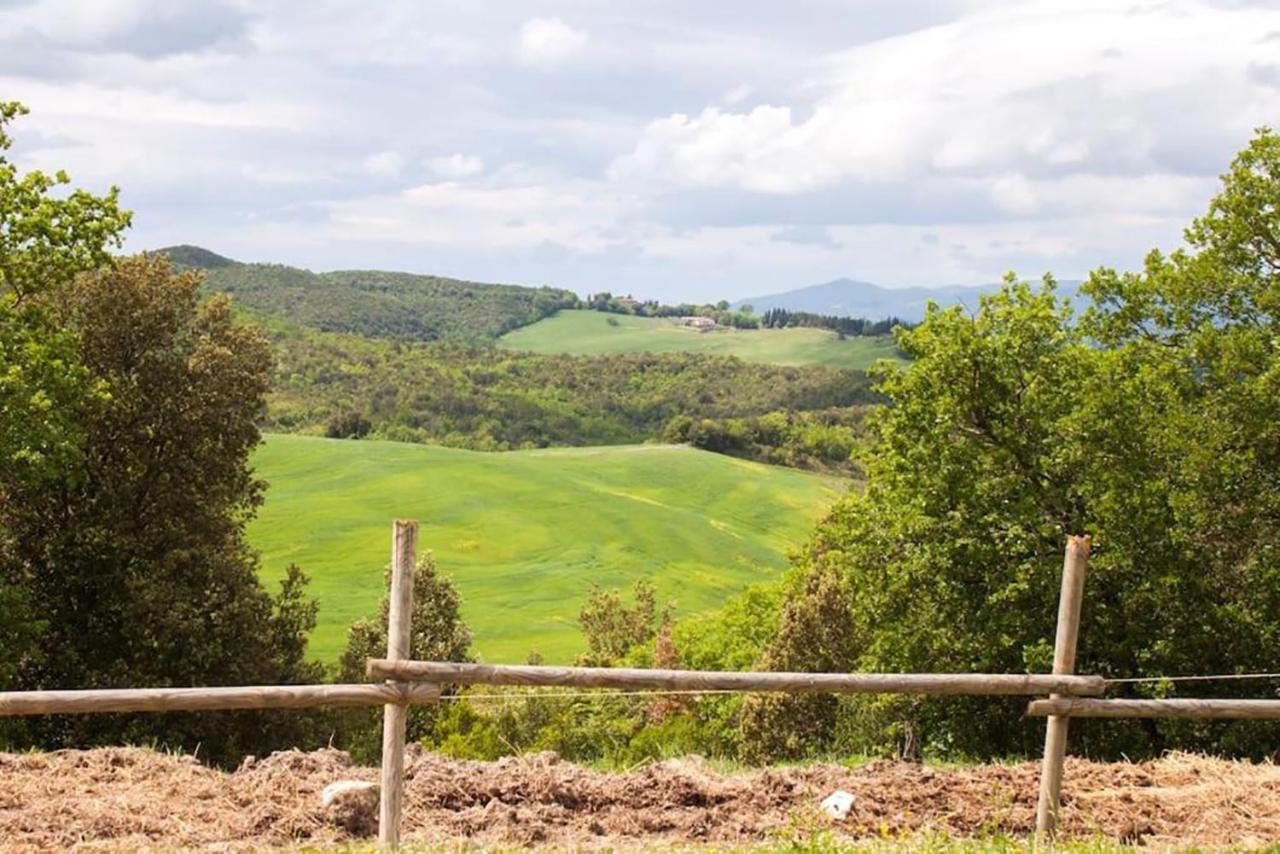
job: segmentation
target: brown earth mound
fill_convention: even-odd
[[[456,761],[416,751],[407,764],[406,839],[429,844],[527,845],[639,847],[696,843],[735,845],[784,840],[826,829],[839,838],[897,837],[931,829],[966,837],[1003,833],[1026,836],[1033,828],[1038,768],[1034,763],[943,770],[883,761],[855,768],[824,766],[719,774],[697,758],[661,763],[624,773],[596,772],[544,754],[483,763]],[[341,751],[284,752],[253,762],[230,774],[205,767],[188,758],[131,748],[0,756],[0,845],[4,850],[180,848],[238,849],[298,844],[322,846],[353,841],[320,806],[320,790],[338,779],[377,780],[377,769],[353,766]],[[1063,826],[1068,834],[1161,845],[1255,844],[1280,841],[1280,768],[1177,754],[1156,761],[1133,764],[1068,760],[1064,790]],[[822,817],[817,804],[836,788],[854,794],[854,808],[843,823]]]

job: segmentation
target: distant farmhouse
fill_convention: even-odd
[[[715,327],[717,324],[713,318],[702,316],[681,316],[678,321],[683,325],[696,328],[705,329]]]

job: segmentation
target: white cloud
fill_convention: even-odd
[[[459,180],[478,175],[482,173],[485,167],[482,159],[477,156],[459,153],[450,155],[428,158],[425,162],[426,167],[437,177],[448,180]]]
[[[1088,173],[1032,178],[1016,173],[1008,173],[992,179],[974,179],[964,182],[985,190],[1000,210],[1018,216],[1039,213],[1050,215],[1088,214],[1099,215],[1183,216],[1187,218],[1200,211],[1217,186],[1213,176],[1192,176],[1169,173],[1155,173],[1136,176]]]
[[[1008,173],[1046,173],[1065,169],[1153,171],[1167,170],[1184,142],[1213,132],[1242,143],[1259,116],[1280,114],[1280,90],[1258,83],[1250,70],[1275,52],[1260,35],[1280,28],[1280,10],[1243,7],[1222,8],[1191,0],[1117,2],[1041,0],[986,8],[946,24],[860,46],[828,58],[818,97],[802,119],[790,107],[766,105],[741,113],[710,106],[699,115],[675,114],[650,122],[633,150],[613,163],[613,176],[659,178],[692,187],[732,187],[767,193],[802,193],[850,179],[903,179],[932,173],[959,177],[990,176],[994,195],[1008,210],[1027,211],[1032,199]],[[1186,113],[1195,114],[1195,130],[1181,124]]]
[[[589,37],[587,31],[575,29],[558,18],[534,18],[525,22],[521,28],[518,41],[517,52],[521,61],[533,65],[553,65],[564,61],[575,55],[585,46]]]
[[[814,189],[841,177],[841,163],[815,149],[826,146],[821,137],[831,117],[816,115],[806,123],[793,124],[791,108],[761,105],[746,113],[731,113],[712,106],[694,118],[680,113],[649,123],[634,151],[614,163],[609,173],[615,178],[668,176],[677,182],[704,187],[734,187],[763,193],[791,193]],[[883,162],[868,146],[862,153],[865,162],[874,157]]]
[[[365,158],[362,165],[365,171],[372,175],[379,177],[394,177],[402,171],[404,164],[404,158],[395,151],[382,151],[371,154]]]
[[[342,239],[366,239],[499,249],[528,248],[551,243],[582,252],[600,252],[617,240],[609,234],[619,219],[635,209],[635,200],[620,195],[595,182],[563,182],[559,185],[531,184],[503,186],[479,186],[446,181],[416,186],[394,194],[374,196],[330,204],[330,223],[335,237]]]

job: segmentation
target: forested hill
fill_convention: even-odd
[[[607,445],[670,441],[774,463],[838,473],[853,472],[849,453],[860,430],[862,407],[879,401],[866,374],[848,364],[891,353],[889,339],[841,340],[824,328],[725,330],[708,336],[661,319],[613,312],[637,310],[619,303],[605,311],[560,311],[581,304],[575,294],[564,290],[486,284],[403,273],[360,271],[322,273],[276,264],[244,263],[191,245],[162,249],[176,269],[202,271],[206,293],[230,292],[237,306],[266,331],[272,344],[274,373],[264,425],[270,430],[345,438],[375,438],[490,451],[559,446]],[[518,326],[543,326],[580,315],[610,330],[651,323],[680,338],[679,347],[659,340],[640,350],[563,353],[574,336],[561,325],[541,353],[492,346],[502,334]],[[729,339],[745,346],[720,352],[706,346]]]
[[[299,325],[325,331],[353,333],[371,337],[418,341],[449,341],[471,343],[487,341],[577,303],[576,295],[563,289],[480,283],[426,275],[366,270],[338,271],[322,273],[277,264],[241,263],[199,247],[183,245],[162,249],[179,268],[203,270],[206,274],[205,291],[232,293],[238,306],[263,315],[280,317]]]

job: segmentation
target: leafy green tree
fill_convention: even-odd
[[[264,484],[253,477],[248,457],[260,440],[257,420],[262,411],[271,361],[268,343],[255,328],[234,323],[226,297],[200,304],[198,274],[171,275],[167,260],[139,256],[79,277],[48,295],[58,326],[72,334],[85,373],[104,393],[73,406],[70,416],[84,429],[72,452],[41,482],[5,476],[0,492],[0,574],[38,606],[46,624],[36,657],[22,663],[16,680],[25,688],[48,688],[287,683],[317,679],[317,668],[305,660],[305,636],[314,624],[315,606],[301,594],[306,578],[294,567],[277,598],[269,595],[257,581],[258,557],[246,544],[243,530],[261,501]],[[33,722],[26,737],[45,746],[154,738],[175,746],[201,745],[204,753],[222,761],[301,734],[289,724],[300,716],[187,715],[166,717],[68,718]]]
[[[623,601],[620,591],[593,587],[579,615],[579,622],[588,650],[579,659],[578,664],[586,666],[612,666],[638,647],[647,647],[655,640],[661,627],[670,621],[675,606],[669,602],[660,610],[657,605],[656,591],[652,584],[642,580],[634,586],[634,604],[628,607]]]
[[[838,571],[847,587],[854,641],[841,670],[1043,672],[1050,666],[1063,544],[1067,534],[1090,533],[1094,539],[1081,636],[1079,671],[1127,677],[1271,670],[1280,629],[1280,482],[1280,279],[1277,267],[1280,142],[1263,130],[1234,162],[1207,214],[1187,231],[1188,249],[1166,256],[1153,252],[1137,274],[1098,270],[1083,289],[1094,302],[1081,321],[1055,295],[1051,280],[1038,290],[1015,282],[983,302],[976,316],[933,308],[922,326],[899,337],[911,365],[886,368],[879,388],[891,401],[871,419],[871,446],[860,458],[868,488],[839,502],[797,561],[807,573]],[[974,755],[1036,752],[1043,728],[1022,718],[1020,701],[936,700],[909,708],[909,727],[932,750]],[[1177,746],[1262,755],[1280,748],[1276,733],[1246,723],[1102,722],[1073,723],[1073,749],[1107,756],[1148,754]],[[845,726],[809,737],[807,750],[832,749]],[[1240,692],[1238,684],[1197,686],[1197,693]],[[902,720],[896,707],[878,722],[883,732]],[[1133,689],[1171,692],[1166,684]],[[791,643],[781,630],[775,645]]]
[[[107,263],[131,215],[119,208],[116,189],[101,197],[83,191],[59,192],[70,180],[63,171],[51,176],[37,170],[22,175],[4,153],[13,145],[6,126],[28,111],[19,103],[0,101],[0,483],[34,483],[53,472],[71,456],[84,431],[75,416],[78,405],[102,392],[80,364],[74,335],[55,321],[47,295],[79,273]],[[4,685],[36,651],[35,640],[44,627],[26,589],[12,584],[0,573],[0,645],[5,651],[0,668],[0,685]],[[0,524],[0,543],[8,536]]]
[[[803,589],[797,591],[784,602],[776,638],[766,648],[760,662],[764,670],[841,672],[854,659],[857,649],[856,628],[850,606],[849,593],[836,566],[818,566],[804,577]],[[834,695],[761,694],[748,697],[742,707],[741,730],[741,756],[748,762],[768,762],[783,759],[800,759],[829,744],[839,705]]]
[[[415,659],[437,661],[470,661],[471,632],[460,616],[460,598],[451,581],[438,573],[433,556],[429,553],[420,559],[414,571],[414,604],[411,619],[410,656]],[[384,658],[386,651],[390,600],[384,596],[379,619],[361,619],[349,627],[347,644],[339,663],[339,679],[344,682],[366,682],[365,665],[367,658]],[[358,761],[376,762],[380,755],[381,735],[381,711],[377,709],[353,709],[341,713],[339,729],[342,742]],[[410,741],[420,741],[431,732],[442,712],[434,706],[413,706],[409,710],[407,732]]]
[[[79,189],[65,194],[58,189],[70,183],[64,171],[51,176],[37,170],[22,175],[4,154],[13,144],[5,127],[28,111],[17,102],[0,102],[0,465],[9,477],[35,477],[55,467],[75,442],[79,433],[70,404],[91,395],[95,391],[77,360],[74,337],[55,323],[46,297],[77,274],[109,263],[111,248],[119,246],[131,215],[118,207],[118,192],[114,187],[103,197]]]

